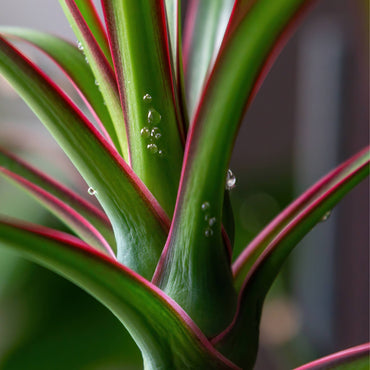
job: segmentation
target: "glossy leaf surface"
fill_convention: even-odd
[[[44,33],[28,29],[11,27],[0,27],[0,33],[4,36],[11,39],[15,38],[32,44],[41,50],[47,55],[56,63],[57,63],[80,93],[97,120],[105,136],[111,140],[113,145],[119,149],[120,145],[111,117],[104,102],[102,95],[95,83],[95,78],[81,51],[77,47],[58,37]]]
[[[0,38],[0,71],[27,103],[48,129],[69,157],[86,181],[96,192],[95,195],[103,207],[112,224],[117,243],[118,259],[143,275],[150,278],[154,270],[167,234],[168,220],[156,201],[128,166],[106,142],[102,136],[86,119],[78,109],[60,89],[55,85],[35,66],[28,61],[9,44],[5,40]]]
[[[161,288],[183,306],[197,324],[211,337],[227,325],[234,312],[236,297],[229,268],[229,258],[221,238],[221,225],[226,175],[233,145],[244,108],[260,69],[283,29],[304,2],[303,0],[282,0],[270,1],[262,0],[256,3],[229,38],[227,46],[221,50],[195,116],[188,135],[178,199],[169,236],[154,278]],[[189,297],[187,291],[195,292]],[[233,12],[238,22],[239,18]]]
[[[145,368],[151,369],[160,368],[186,368],[190,365],[197,368],[232,369],[238,368],[217,352],[185,313],[176,303],[168,299],[161,291],[137,274],[108,257],[96,251],[87,245],[70,236],[46,228],[16,225],[5,221],[0,221],[0,245],[12,248],[23,255],[69,279],[91,294],[113,312],[118,319],[124,324],[142,351]]]
[[[80,48],[82,49],[88,61],[95,78],[96,87],[101,93],[112,120],[120,146],[116,149],[121,152],[126,162],[130,164],[129,147],[125,122],[120,100],[119,93],[114,71],[88,26],[74,0],[60,0],[61,5],[79,41]]]
[[[102,22],[95,6],[93,0],[74,0],[74,1],[86,23],[102,51],[112,67],[113,67],[113,63],[111,55],[110,50],[109,44],[104,26]]]
[[[245,278],[255,262],[258,258],[269,245],[290,222],[301,213],[315,201],[321,197],[340,181],[344,179],[353,168],[357,168],[359,164],[367,161],[368,155],[368,149],[365,149],[338,167],[323,178],[305,192],[282,212],[261,232],[257,236],[244,250],[233,264],[233,271],[235,286],[238,291],[241,289]]]
[[[116,252],[115,240],[112,228],[108,218],[102,210],[96,207],[76,193],[62,184],[10,153],[0,148],[0,167],[8,170],[38,187],[61,201],[70,207],[87,220],[101,233],[114,250]]]
[[[287,225],[270,243],[254,264],[246,277],[240,294],[238,311],[231,325],[212,342],[228,357],[244,368],[251,368],[255,360],[258,344],[259,325],[263,301],[276,276],[292,250],[305,235],[318,223],[325,220],[326,215],[344,196],[348,192],[369,174],[369,149],[356,157],[343,168],[342,176],[338,176],[322,194],[308,202],[305,208],[294,217]]]
[[[180,134],[182,125],[180,114],[176,111],[175,94],[171,73],[170,56],[166,27],[165,10],[163,0],[140,0],[134,1],[102,0],[118,80],[122,102],[127,122],[132,164],[133,169],[157,199],[169,216],[173,214],[180,174],[183,152],[183,148]]]
[[[234,0],[192,0],[188,2],[185,24],[183,52],[185,75],[187,103],[190,117],[192,117],[199,101],[207,76],[216,57],[220,47],[228,22],[233,6]]]

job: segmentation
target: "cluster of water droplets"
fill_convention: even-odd
[[[96,86],[97,86],[99,91],[101,91],[100,84],[98,80],[95,80],[94,82]]]
[[[144,126],[141,130],[140,133],[143,138],[147,140],[147,144],[146,147],[149,152],[153,154],[157,154],[160,157],[164,155],[163,150],[159,148],[160,138],[161,140],[162,134],[160,128],[157,126],[160,122],[162,117],[158,111],[151,107],[148,110],[147,116],[147,120],[148,126]],[[148,104],[152,103],[152,98],[150,94],[145,94],[143,97],[143,101]]]
[[[225,186],[226,190],[230,191],[232,189],[236,186],[236,178],[231,169],[228,169],[227,173]]]
[[[77,40],[77,45],[78,49],[82,52],[85,57],[85,61],[88,65],[89,63],[89,62],[84,50],[84,46],[83,46],[82,42]]]
[[[204,230],[204,234],[206,237],[210,237],[214,235],[213,226],[215,226],[217,222],[217,221],[216,217],[212,216],[210,212],[209,212],[211,207],[209,202],[207,201],[206,201],[201,205],[201,209],[204,215],[204,219],[206,226]]]

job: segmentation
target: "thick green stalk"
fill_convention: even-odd
[[[175,106],[174,90],[172,83],[169,49],[166,31],[164,5],[162,1],[150,0],[123,1],[118,0],[103,0],[102,2],[106,17],[116,71],[118,77],[120,92],[128,127],[132,168],[158,200],[170,217],[174,208],[180,174],[183,152],[183,147],[180,134],[181,125]]]

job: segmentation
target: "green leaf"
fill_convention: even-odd
[[[368,157],[368,149],[365,149],[341,165],[324,177],[304,193],[283,211],[262,230],[250,244],[246,247],[233,264],[233,271],[235,286],[238,292],[240,290],[246,277],[253,265],[259,257],[274,239],[279,234],[280,234],[291,221],[300,214],[315,201],[321,197],[329,190],[339,182],[343,180],[353,168],[357,168],[359,164],[366,162]]]
[[[48,55],[54,62],[58,64],[81,94],[91,110],[96,117],[106,137],[110,139],[115,147],[120,151],[120,144],[110,115],[105,104],[101,93],[95,83],[95,78],[89,66],[85,61],[83,54],[77,47],[58,37],[29,29],[10,27],[0,27],[0,32],[3,36],[11,39],[16,38],[30,43],[38,48]]]
[[[0,38],[0,72],[4,76],[31,108],[48,129],[82,175],[90,187],[96,190],[95,195],[103,207],[112,224],[117,243],[118,258],[121,262],[135,270],[144,276],[150,278],[155,268],[166,238],[168,227],[168,220],[157,202],[128,166],[109,145],[95,128],[61,90],[30,62],[26,59],[4,39]]]
[[[104,26],[98,14],[95,6],[92,0],[74,0],[74,1],[87,25],[105,56],[113,69],[113,64],[112,57],[111,57],[109,44]]]
[[[84,19],[74,0],[59,0],[60,3],[71,25],[74,32],[79,40],[80,45],[89,63],[91,70],[95,77],[96,89],[100,90],[107,108],[111,116],[118,140],[120,144],[119,152],[123,153],[123,157],[127,163],[130,163],[129,146],[126,130],[125,122],[120,100],[120,97],[114,71]]]
[[[365,344],[361,345],[344,350],[319,359],[297,368],[294,370],[317,370],[321,369],[342,370],[369,370],[369,361],[370,343]]]
[[[169,216],[173,213],[177,192],[183,154],[183,146],[180,133],[183,127],[182,118],[176,108],[175,90],[172,82],[169,45],[167,41],[165,12],[163,0],[143,0],[129,1],[113,0],[109,1],[103,0],[102,3],[111,44],[122,101],[127,122],[132,168],[158,200]]]
[[[58,273],[80,286],[106,306],[123,324],[132,336],[142,352],[145,368],[152,369],[176,369],[191,368],[238,369],[234,365],[217,352],[181,308],[167,297],[157,288],[137,274],[108,257],[66,234],[56,232],[50,229],[16,225],[5,221],[0,221],[0,245],[14,249],[26,257]]]
[[[296,213],[289,223],[283,228],[267,246],[250,270],[244,281],[240,294],[238,311],[231,325],[222,333],[212,341],[221,352],[244,368],[252,368],[257,354],[259,325],[263,302],[266,295],[279,271],[293,249],[304,236],[318,223],[325,220],[328,213],[344,196],[348,192],[369,174],[370,153],[368,148],[342,168],[341,174],[328,183],[328,187],[321,193],[309,200],[306,205],[301,211]]]
[[[0,149],[0,175],[20,186],[24,190],[28,192],[47,209],[51,212],[75,232],[81,239],[102,251],[116,258],[109,244],[97,229],[71,205],[75,205],[76,208],[80,209],[92,219],[97,221],[110,235],[115,247],[114,236],[108,221],[105,217],[101,217],[101,213],[88,203],[64,187],[61,186],[43,174],[29,167],[13,156],[9,155]],[[47,188],[51,189],[53,193],[47,192]],[[55,195],[57,194],[61,195],[62,199]],[[62,200],[64,197],[67,201]]]
[[[0,148],[0,166],[9,170],[41,188],[67,204],[92,224],[104,237],[110,245],[115,246],[115,241],[111,225],[108,218],[105,213],[73,191],[19,158]]]
[[[165,5],[167,17],[168,34],[173,65],[177,63],[178,58],[179,38],[179,30],[180,12],[179,5],[180,7],[179,0],[165,0]],[[173,71],[177,81],[177,72],[175,68]]]
[[[180,134],[183,141],[185,141],[185,133],[188,127],[188,116],[185,93],[184,75],[183,66],[181,24],[181,0],[165,0],[167,19],[168,36],[169,40],[171,55],[171,65],[173,84],[175,88],[175,102],[177,111],[182,115],[182,125],[179,126]]]
[[[193,117],[205,83],[207,76],[218,52],[224,35],[233,6],[234,0],[192,0],[188,2],[184,31],[184,47],[183,52],[185,71],[186,94],[189,116]]]
[[[249,10],[242,1],[238,2],[244,13],[240,14],[234,9],[229,25],[230,33],[226,43],[221,49],[201,100],[189,132],[187,142],[177,204],[169,236],[154,277],[156,283],[169,295],[182,305],[198,325],[209,335],[213,335],[227,326],[234,314],[236,295],[229,269],[229,259],[221,239],[221,223],[226,176],[232,149],[245,105],[253,90],[254,83],[283,29],[304,3],[304,0],[260,0]],[[206,217],[216,219],[210,229]],[[203,213],[202,208],[205,203],[209,203],[208,209]],[[187,291],[196,292],[189,300]],[[237,28],[232,28],[234,19],[238,24]]]

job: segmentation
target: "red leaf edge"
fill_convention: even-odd
[[[18,183],[39,198],[61,210],[65,215],[66,213],[66,218],[72,218],[83,228],[90,234],[92,234],[94,237],[112,258],[116,258],[114,253],[110,246],[104,238],[98,231],[95,227],[76,211],[70,206],[45,190],[20,176],[10,171],[5,168],[0,166],[0,172],[14,181]]]
[[[370,352],[370,343],[366,343],[361,345],[360,345],[347,349],[341,351],[324,357],[311,362],[302,366],[295,368],[295,370],[323,370],[348,362],[345,360],[356,360],[356,359],[364,356]]]
[[[14,227],[64,244],[66,248],[71,248],[77,250],[82,254],[88,255],[93,258],[97,259],[115,269],[127,275],[141,285],[158,297],[172,310],[194,334],[198,341],[211,353],[226,364],[232,369],[239,369],[239,368],[215,349],[203,333],[183,309],[179,305],[156,286],[134,271],[119,263],[118,261],[95,249],[86,243],[75,237],[69,234],[42,226],[29,223],[17,223],[1,220],[0,222],[11,227]]]
[[[16,48],[0,36],[0,42],[4,43],[9,48],[41,78],[47,84],[49,88],[54,90],[60,97],[79,118],[95,137],[97,141],[101,144],[111,157],[119,166],[129,179],[131,183],[141,196],[146,201],[148,208],[152,210],[154,215],[156,215],[161,225],[165,230],[169,230],[170,220],[156,199],[142,182],[131,168],[118,153],[115,149],[113,149],[103,136],[62,89],[47,75],[35,64]]]

